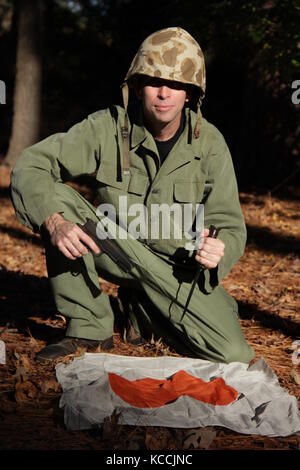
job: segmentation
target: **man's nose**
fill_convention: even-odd
[[[163,99],[165,99],[169,96],[170,92],[170,91],[169,87],[168,87],[164,85],[160,87],[159,86],[158,92],[158,96]]]

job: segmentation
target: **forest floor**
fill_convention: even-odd
[[[0,365],[0,449],[22,449],[57,450],[61,449],[158,450],[178,450],[190,448],[208,448],[212,450],[283,450],[300,449],[300,436],[278,437],[265,437],[257,435],[243,435],[221,427],[215,427],[193,430],[192,440],[190,430],[156,427],[128,426],[119,425],[114,417],[105,421],[104,426],[96,431],[66,431],[63,420],[63,412],[59,407],[59,401],[62,391],[56,379],[55,364],[41,365],[35,359],[35,354],[47,343],[63,333],[66,319],[57,312],[50,293],[47,277],[44,250],[38,236],[18,223],[10,200],[8,186],[9,176],[7,170],[2,167],[0,171],[0,231],[1,237],[0,260],[0,338],[6,344],[6,364]],[[254,192],[240,193],[240,199],[248,230],[248,241],[244,256],[222,283],[239,303],[240,323],[245,337],[256,353],[255,360],[263,356],[276,374],[282,387],[300,401],[300,366],[292,364],[293,342],[300,338],[300,316],[299,312],[300,276],[299,250],[300,246],[299,206],[300,192],[287,187],[285,193],[279,196]],[[159,341],[136,347],[126,344],[116,331],[113,353],[134,356],[159,356],[171,352]],[[116,296],[117,288],[100,280],[107,293]],[[210,433],[210,444],[205,445],[200,431]]]

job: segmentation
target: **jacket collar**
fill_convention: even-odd
[[[200,159],[202,154],[199,154],[199,140],[195,140],[193,136],[193,131],[196,121],[196,114],[188,108],[185,109],[186,117],[186,123],[182,134],[170,152],[158,173],[166,175],[172,172],[176,169],[190,162],[195,158]],[[141,105],[134,111],[131,128],[131,149],[133,149],[140,145],[150,150],[155,150],[158,160],[159,158],[153,137],[149,131],[145,128],[144,124],[142,108]],[[200,133],[200,142],[202,139]]]
[[[182,134],[170,152],[162,166],[160,170],[160,175],[168,175],[177,169],[184,166],[196,158],[201,158],[200,148],[199,145],[199,140],[194,139],[193,135],[193,131],[196,121],[196,114],[188,108],[186,108],[186,124]],[[200,138],[201,141],[201,135]]]

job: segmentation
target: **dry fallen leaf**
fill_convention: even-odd
[[[55,314],[55,318],[56,317],[61,320],[63,325],[66,326],[67,322],[66,317],[60,314]]]
[[[15,355],[17,359],[16,364],[16,368],[15,377],[17,382],[26,382],[31,368],[30,360],[26,354],[20,354],[15,351]]]
[[[38,393],[37,389],[33,383],[27,380],[26,381],[17,383],[16,386],[15,400],[20,404],[24,402],[28,401],[28,399],[32,399],[36,398]]]
[[[1,398],[0,405],[0,413],[5,414],[15,413],[17,405],[17,404],[13,402],[7,398],[2,396]],[[7,391],[10,392],[10,390]]]
[[[291,372],[291,377],[297,385],[300,385],[300,374],[294,369],[292,369]]]
[[[118,293],[118,290],[119,286],[115,284],[105,280],[103,278],[99,277],[99,282],[102,293],[115,297],[117,297]]]
[[[31,366],[30,361],[27,355],[26,354],[22,354],[20,355],[20,359],[21,361],[23,366],[27,372],[31,369]]]
[[[49,390],[52,390],[56,392],[60,390],[60,384],[54,379],[50,379],[42,382],[41,387],[41,391],[46,394]]]
[[[3,165],[0,165],[0,186],[3,188],[8,188],[10,184],[10,176],[11,168]]]
[[[145,445],[147,450],[163,450],[168,449],[168,446],[169,436],[167,431],[153,434],[153,430],[152,432],[147,430],[146,432],[145,441]]]
[[[188,449],[192,448],[197,449],[199,448],[204,449],[208,449],[211,444],[215,438],[217,433],[213,430],[208,428],[198,428],[194,429],[188,429],[187,434],[183,442],[183,449]]]
[[[121,413],[117,413],[114,411],[111,416],[107,417],[104,419],[103,428],[103,438],[108,439],[116,435],[117,431],[118,422],[120,414]]]
[[[30,349],[30,353],[32,353],[37,352],[40,348],[39,344],[38,344],[37,340],[34,339],[36,338],[30,337],[29,344]]]

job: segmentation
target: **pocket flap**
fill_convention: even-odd
[[[127,190],[129,183],[130,175],[122,175],[122,181],[118,181],[116,176],[116,172],[113,167],[112,165],[108,164],[105,162],[101,162],[96,178],[102,185],[109,186],[122,190],[127,191]]]
[[[143,174],[138,172],[134,172],[131,176],[128,187],[128,192],[131,193],[138,195],[142,195],[145,194],[147,189],[149,185],[149,181],[147,176]]]
[[[191,181],[193,182],[188,181],[174,182],[174,199],[179,202],[184,202],[188,203],[197,202],[201,202],[203,195],[205,185],[205,181],[204,180],[200,181]]]
[[[147,176],[133,169],[130,170],[131,174],[129,175],[122,175],[122,181],[117,181],[115,174],[111,165],[107,165],[105,162],[101,164],[97,174],[97,180],[104,185],[108,186],[128,192],[133,194],[140,195],[144,195],[149,185],[149,181]]]

